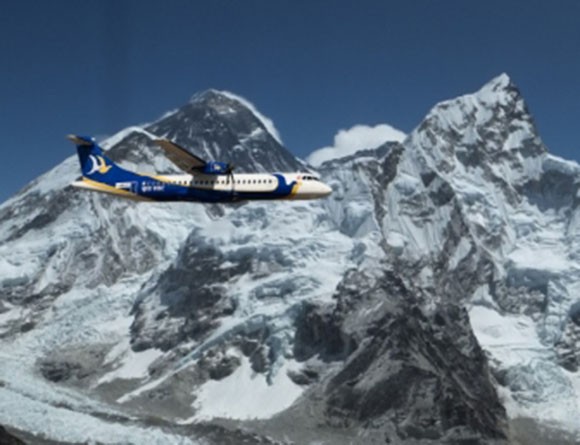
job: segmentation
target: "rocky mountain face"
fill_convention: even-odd
[[[504,74],[475,93],[436,105],[403,143],[392,142],[322,164],[317,172],[335,191],[326,201],[251,203],[232,206],[170,203],[142,204],[71,189],[68,184],[79,175],[74,155],[0,206],[0,423],[38,438],[71,443],[97,439],[104,443],[353,443],[542,443],[548,438],[571,443],[579,439],[580,397],[580,316],[577,221],[579,165],[551,156],[541,141],[520,92]],[[309,168],[281,145],[270,122],[245,102],[228,93],[209,91],[144,128],[132,127],[103,142],[111,157],[130,169],[165,172],[175,169],[151,142],[152,135],[171,138],[201,157],[235,163],[239,171],[295,171]]]

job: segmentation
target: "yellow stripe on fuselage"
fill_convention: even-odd
[[[97,191],[115,195],[121,196],[138,201],[152,201],[152,199],[147,198],[129,191],[121,189],[96,181],[83,177],[82,182],[88,185],[88,188]]]
[[[299,190],[302,184],[302,181],[298,180],[293,186],[290,193],[287,198],[288,199],[292,199],[295,197]]]

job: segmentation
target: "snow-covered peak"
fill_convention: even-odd
[[[321,148],[310,154],[307,160],[311,165],[317,167],[327,161],[341,158],[352,155],[359,151],[369,149],[373,149],[388,142],[401,142],[406,138],[406,134],[395,128],[386,124],[379,124],[375,126],[356,125],[348,129],[341,129],[334,137],[334,145]]]
[[[469,118],[472,123],[474,117],[479,121],[488,119],[494,107],[512,107],[528,114],[526,108],[523,98],[519,90],[507,74],[503,73],[482,86],[476,93],[465,94],[454,99],[443,101],[434,106],[427,116],[428,117],[438,114],[444,114],[446,119],[455,122],[464,121]]]
[[[527,113],[526,107],[524,99],[515,83],[510,78],[507,74],[503,73],[490,81],[481,87],[480,90],[473,94],[475,100],[483,106],[493,107],[494,106],[512,107],[523,110]]]
[[[433,107],[424,120],[411,134],[408,140],[408,146],[419,148],[422,153],[417,155],[426,159],[428,164],[440,172],[452,172],[460,163],[466,167],[481,167],[485,169],[491,164],[503,164],[495,174],[499,177],[512,173],[519,178],[535,176],[539,165],[539,157],[545,155],[546,149],[538,135],[533,119],[519,90],[506,74],[502,74],[486,84],[476,92],[442,102]]]
[[[281,145],[278,133],[272,122],[258,111],[250,102],[232,93],[214,90],[209,90],[193,96],[190,101],[175,112],[147,126],[146,130],[160,137],[171,139],[203,159],[214,159],[235,164],[238,171],[295,171],[303,169],[303,164]]]
[[[490,92],[495,92],[504,91],[513,85],[511,79],[508,74],[502,73],[488,82],[480,89],[479,94]]]
[[[210,89],[203,92],[193,95],[190,102],[194,103],[201,102],[207,102],[212,101],[212,99],[225,99],[228,101],[235,101],[245,108],[246,108],[257,118],[272,137],[281,145],[283,145],[283,143],[279,133],[272,120],[260,112],[253,103],[242,97],[228,91],[222,91],[214,89]],[[231,113],[235,111],[234,109],[230,109]]]
[[[212,88],[206,90],[194,93],[191,97],[189,102],[194,103],[204,101],[213,96],[217,96],[221,93],[217,90]]]

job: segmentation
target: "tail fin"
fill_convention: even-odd
[[[92,138],[84,136],[68,135],[67,138],[73,142],[76,146],[81,167],[83,177],[99,182],[111,185],[120,181],[134,180],[137,175],[118,166],[112,161],[106,157],[103,151]]]

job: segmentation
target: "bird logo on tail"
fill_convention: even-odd
[[[92,167],[90,171],[89,171],[87,175],[92,175],[92,174],[97,172],[104,175],[105,174],[113,167],[111,165],[107,165],[103,157],[96,155],[90,155],[89,157],[92,163]]]

